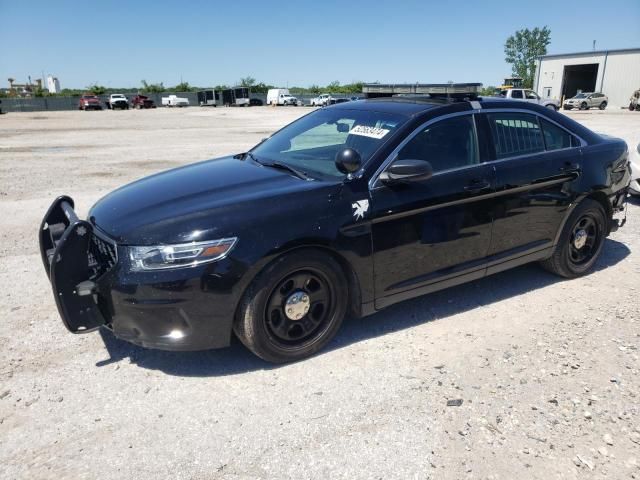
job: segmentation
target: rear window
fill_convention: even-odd
[[[536,117],[530,114],[505,112],[503,113],[495,113],[487,115],[495,147],[496,154],[496,158],[500,159],[544,151],[545,147],[541,130]]]

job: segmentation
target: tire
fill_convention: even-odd
[[[599,105],[599,109],[601,110],[605,110],[606,106],[607,108],[607,103],[608,102],[604,101]]]
[[[629,111],[634,111],[635,108],[634,107],[633,103],[630,103],[628,109],[629,107]]]
[[[586,102],[582,102],[580,106],[580,110],[588,110],[589,108],[587,103]]]
[[[234,325],[234,333],[246,347],[259,357],[269,362],[278,363],[297,361],[315,354],[331,340],[339,329],[347,311],[348,295],[345,288],[346,280],[339,264],[330,256],[318,251],[305,249],[284,255],[267,266],[254,280],[248,288],[239,305]],[[294,295],[299,297],[296,304]]]
[[[585,199],[573,210],[562,231],[558,243],[551,257],[541,262],[542,266],[549,271],[564,278],[574,278],[587,274],[592,268],[601,253],[606,235],[606,227],[607,217],[604,209],[600,203],[591,199]],[[576,242],[579,241],[578,231],[583,232],[586,237],[582,248],[577,248]]]
[[[557,107],[556,106],[552,104],[548,104],[547,106],[546,104],[546,108],[547,108],[553,111],[557,111]]]

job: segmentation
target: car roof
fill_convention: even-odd
[[[340,103],[327,108],[335,108],[353,110],[366,110],[407,115],[412,116],[419,113],[425,112],[439,106],[443,106],[443,103],[437,103],[432,99],[405,97],[384,97],[380,98],[366,99],[356,101]]]

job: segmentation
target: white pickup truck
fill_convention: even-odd
[[[531,103],[535,103],[540,105],[557,111],[560,107],[560,100],[548,98],[544,99],[538,96],[532,89],[509,88],[508,89],[504,89],[499,92],[500,97],[509,99],[525,101]]]
[[[170,107],[184,107],[189,106],[189,102],[188,98],[183,97],[179,97],[175,95],[170,95],[167,97],[162,97],[161,101],[163,106]]]
[[[329,94],[322,94],[312,99],[311,98],[310,105],[313,106],[327,106],[332,104],[336,100]]]
[[[129,104],[128,100],[126,96],[122,94],[111,94],[106,104],[108,109],[129,109]]]

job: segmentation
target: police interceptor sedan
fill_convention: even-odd
[[[109,194],[94,205],[85,221],[76,217],[73,200],[66,195],[54,200],[39,230],[42,260],[64,325],[75,334],[107,327],[118,338],[146,347],[171,350],[195,350],[228,346],[234,333],[255,355],[272,362],[287,362],[313,355],[333,338],[345,316],[367,316],[395,303],[535,261],[562,277],[576,277],[590,272],[603,248],[605,238],[621,225],[630,177],[627,145],[620,139],[601,136],[565,116],[535,104],[490,98],[461,101],[396,97],[344,103],[308,113],[245,153],[185,166],[136,181]]]

